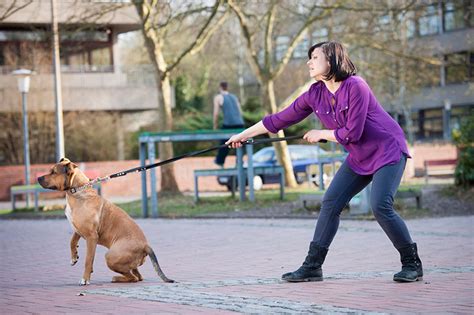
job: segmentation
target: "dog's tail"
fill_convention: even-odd
[[[149,256],[151,260],[155,270],[161,279],[165,282],[173,283],[175,281],[168,278],[166,276],[161,269],[156,256],[153,250],[150,246],[147,246],[146,251],[146,252]]]

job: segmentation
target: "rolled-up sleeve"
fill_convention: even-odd
[[[357,142],[360,138],[362,134],[367,116],[370,99],[370,90],[366,83],[358,83],[351,87],[350,91],[348,115],[345,126],[334,130],[334,134],[338,142],[344,145],[354,142]]]
[[[288,127],[299,122],[311,114],[313,110],[309,104],[308,100],[309,96],[309,90],[301,95],[291,104],[286,108],[279,112],[275,114],[271,114],[266,116],[262,119],[263,124],[268,131],[272,133],[276,133],[280,130]]]

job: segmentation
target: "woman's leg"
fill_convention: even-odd
[[[374,174],[373,181],[371,199],[371,203],[374,215],[382,228],[400,254],[400,258],[402,265],[402,270],[394,275],[393,280],[400,282],[414,282],[422,279],[423,273],[422,262],[418,255],[417,246],[412,240],[407,227],[404,221],[396,212],[393,207],[394,196],[400,183],[406,162],[406,157],[404,155],[397,164],[384,166]]]
[[[351,170],[345,161],[341,167],[340,167],[323,198],[321,210],[317,222],[314,234],[313,240],[310,244],[308,254],[301,267],[295,271],[286,273],[281,276],[283,280],[291,282],[314,281],[323,281],[322,267],[329,247],[337,231],[339,223],[339,217],[342,210],[352,197],[364,188],[370,181],[373,176],[364,176],[358,175]]]
[[[374,215],[377,221],[396,248],[399,249],[407,246],[413,243],[406,225],[402,218],[398,214],[393,207],[394,197],[399,186],[402,177],[406,162],[406,157],[404,155],[397,164],[387,165],[379,169],[373,176],[371,195],[371,204]]]
[[[370,183],[372,176],[367,176],[359,175],[351,170],[346,161],[345,161],[337,172],[328,189],[324,195],[320,213],[317,222],[313,238],[313,242],[326,249],[329,247],[338,229],[340,218],[340,214],[343,209],[354,196]]]

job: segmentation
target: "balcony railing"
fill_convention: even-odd
[[[115,74],[125,76],[126,83],[131,86],[154,86],[156,81],[152,66],[153,65],[126,65],[122,66],[112,65],[61,65],[61,73],[68,76],[71,75],[77,76],[93,74],[98,75],[103,75],[104,79],[109,78]],[[22,68],[32,70],[34,71],[36,75],[44,75],[53,74],[53,70],[51,66],[47,65],[36,66],[26,65],[22,65],[18,66],[0,66],[0,75],[10,75],[14,71]]]

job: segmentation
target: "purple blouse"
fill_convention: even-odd
[[[360,76],[351,76],[342,82],[335,94],[331,93],[322,81],[312,84],[309,90],[301,95],[289,106],[278,113],[265,116],[262,121],[266,129],[273,133],[299,122],[314,112],[326,129],[334,130],[334,134],[339,143],[343,145],[349,153],[347,161],[351,169],[358,174],[363,175],[373,174],[380,168],[386,165],[395,163],[400,160],[402,153],[410,157],[408,151],[403,131],[396,121],[386,112],[376,99],[367,83]]]

